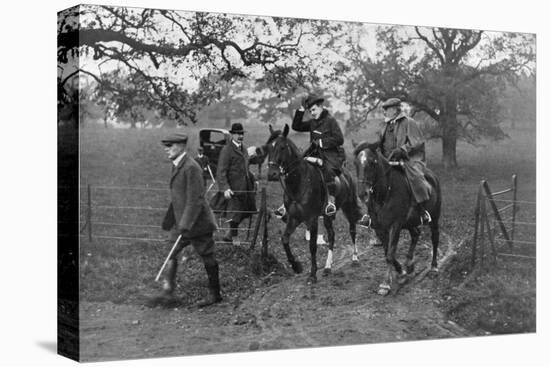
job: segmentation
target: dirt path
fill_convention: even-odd
[[[335,264],[332,275],[324,278],[319,271],[317,285],[306,285],[306,275],[292,276],[270,286],[258,289],[247,299],[227,299],[221,304],[202,310],[194,308],[164,309],[152,309],[136,305],[117,305],[109,303],[83,303],[81,307],[81,337],[82,359],[86,361],[138,358],[289,348],[313,347],[443,338],[467,335],[466,331],[446,320],[437,307],[438,297],[430,292],[430,280],[424,273],[432,248],[424,241],[417,246],[417,276],[399,290],[396,295],[381,297],[375,293],[385,270],[381,247],[360,246],[360,266],[351,266],[351,247],[335,251]],[[443,234],[440,259],[443,263],[453,251],[454,243]],[[319,264],[323,264],[324,256],[319,256]],[[304,263],[304,269],[309,268],[309,264]]]

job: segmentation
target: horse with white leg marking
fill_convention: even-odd
[[[388,294],[392,287],[395,271],[399,280],[414,271],[414,251],[420,235],[420,209],[415,201],[401,163],[388,161],[375,146],[365,143],[356,148],[355,163],[357,170],[359,196],[366,201],[369,214],[372,220],[372,226],[381,240],[384,247],[387,269],[386,280],[380,284],[378,293],[382,295]],[[435,174],[425,167],[425,176],[432,189],[426,207],[432,219],[429,225],[431,230],[432,252],[431,272],[435,274],[438,270],[437,263],[437,257],[439,242],[439,220],[441,212],[441,191],[439,181]],[[395,256],[401,229],[408,229],[411,235],[411,241],[404,270]]]
[[[318,225],[318,216],[323,216],[328,242],[328,253],[323,275],[331,274],[335,234],[333,227],[333,217],[324,215],[325,206],[327,195],[323,181],[323,176],[319,168],[303,159],[301,152],[293,142],[288,138],[289,126],[285,125],[283,132],[273,130],[270,125],[270,136],[264,148],[268,151],[270,170],[275,169],[279,170],[279,178],[284,191],[284,202],[287,209],[286,218],[286,227],[282,237],[282,242],[289,262],[295,272],[299,273],[303,270],[300,262],[294,258],[289,245],[290,237],[300,223],[305,222],[310,232],[309,244],[311,257],[311,271],[307,282],[316,282],[317,265],[316,260]],[[356,222],[361,218],[361,214],[356,195],[356,184],[349,172],[344,172],[340,178],[340,186],[335,194],[336,207],[341,209],[349,223],[349,230],[354,249],[353,258],[354,263],[358,262],[356,240]]]

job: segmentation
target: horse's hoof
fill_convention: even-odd
[[[357,260],[352,260],[351,266],[354,267],[359,267],[360,265],[359,261],[356,259]]]
[[[324,268],[323,272],[323,276],[329,276],[332,272],[330,268]]]
[[[295,273],[299,274],[303,272],[303,268],[300,262],[297,261],[291,264],[292,268]]]

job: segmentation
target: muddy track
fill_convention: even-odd
[[[303,262],[305,273],[287,277],[273,285],[256,289],[247,299],[227,299],[220,304],[203,310],[185,307],[175,309],[149,308],[137,305],[117,305],[109,303],[83,303],[81,309],[82,360],[107,360],[125,358],[137,358],[289,348],[313,347],[455,337],[468,335],[461,328],[446,320],[436,306],[437,296],[430,291],[431,277],[426,275],[432,246],[422,238],[417,248],[415,275],[393,295],[382,297],[375,293],[386,269],[381,248],[367,245],[364,239],[359,241],[359,266],[352,266],[352,246],[345,246],[335,249],[332,275],[322,276],[326,249],[320,247],[318,257],[320,267],[317,284],[306,284],[309,262]],[[442,233],[439,260],[442,269],[457,243]],[[341,244],[350,242],[337,237]]]

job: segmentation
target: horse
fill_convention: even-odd
[[[319,167],[304,160],[301,152],[288,136],[289,128],[287,123],[282,131],[275,131],[269,125],[270,137],[264,146],[268,151],[268,166],[279,171],[279,179],[284,192],[284,201],[287,212],[286,226],[281,240],[288,260],[294,272],[299,274],[303,271],[301,263],[295,259],[289,245],[290,237],[301,223],[305,222],[310,233],[309,246],[311,258],[311,269],[307,280],[309,284],[317,282],[317,266],[316,257],[317,247],[318,217],[322,216],[328,239],[328,253],[323,274],[325,276],[331,274],[335,234],[333,227],[333,217],[324,215],[324,210],[327,194],[322,173]],[[335,204],[337,209],[341,209],[349,223],[349,231],[353,245],[352,264],[358,264],[358,259],[356,241],[356,223],[362,215],[358,203],[356,187],[356,182],[348,172],[344,170],[341,184],[335,195]]]
[[[376,146],[364,142],[364,146],[356,147],[354,161],[357,171],[358,189],[360,199],[366,202],[368,213],[371,219],[371,225],[382,242],[385,253],[387,272],[385,280],[380,284],[378,292],[381,295],[386,295],[391,291],[395,270],[399,284],[406,280],[406,275],[414,272],[414,253],[420,234],[420,214],[418,206],[415,201],[410,187],[402,167],[403,162],[392,162],[385,158]],[[437,260],[439,241],[439,222],[441,211],[441,190],[438,177],[426,167],[425,176],[432,188],[430,198],[425,207],[430,214],[432,220],[429,224],[431,230],[432,256],[430,273],[434,274],[438,272],[438,265]],[[407,229],[410,233],[411,239],[404,270],[395,256],[401,229]]]

